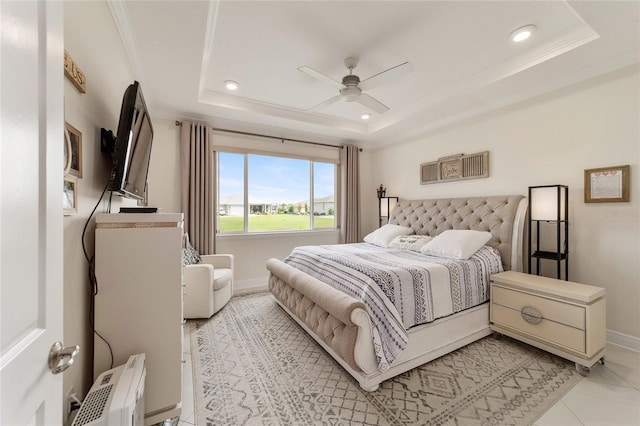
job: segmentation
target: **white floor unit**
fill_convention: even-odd
[[[183,214],[168,214],[120,213],[98,215],[96,219],[96,267],[97,293],[95,297],[95,329],[109,343],[110,347],[98,336],[94,336],[94,378],[113,366],[125,363],[132,354],[146,353],[145,425],[148,425],[179,416],[181,411],[182,349],[182,275],[181,254],[183,227]]]
[[[71,426],[107,426],[111,425],[130,426],[142,426],[144,422],[144,388],[146,372],[145,367],[145,354],[138,354],[130,357],[126,364],[108,370],[99,375],[83,402]]]

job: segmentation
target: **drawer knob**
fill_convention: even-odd
[[[539,310],[532,306],[526,306],[521,309],[521,315],[524,320],[528,323],[535,325],[540,323],[542,319],[542,315]]]

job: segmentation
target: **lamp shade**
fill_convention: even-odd
[[[530,187],[531,220],[547,220],[549,221],[564,220],[566,216],[567,202],[566,186],[558,185],[550,186]],[[558,202],[560,202],[560,208],[558,211]]]
[[[383,197],[381,198],[380,199],[380,216],[384,217],[388,217],[393,209],[397,203],[398,199],[397,197]]]

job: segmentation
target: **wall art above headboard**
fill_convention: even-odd
[[[428,184],[470,179],[484,178],[489,177],[489,151],[470,154],[458,154],[439,158],[437,161],[428,162],[420,164],[420,184]]]

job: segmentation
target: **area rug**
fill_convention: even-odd
[[[581,379],[570,362],[507,337],[497,338],[489,336],[381,384],[375,392],[364,392],[355,380],[344,370],[279,307],[267,292],[233,298],[229,304],[210,319],[192,322],[191,352],[194,375],[194,393],[197,425],[432,425],[531,424]]]

